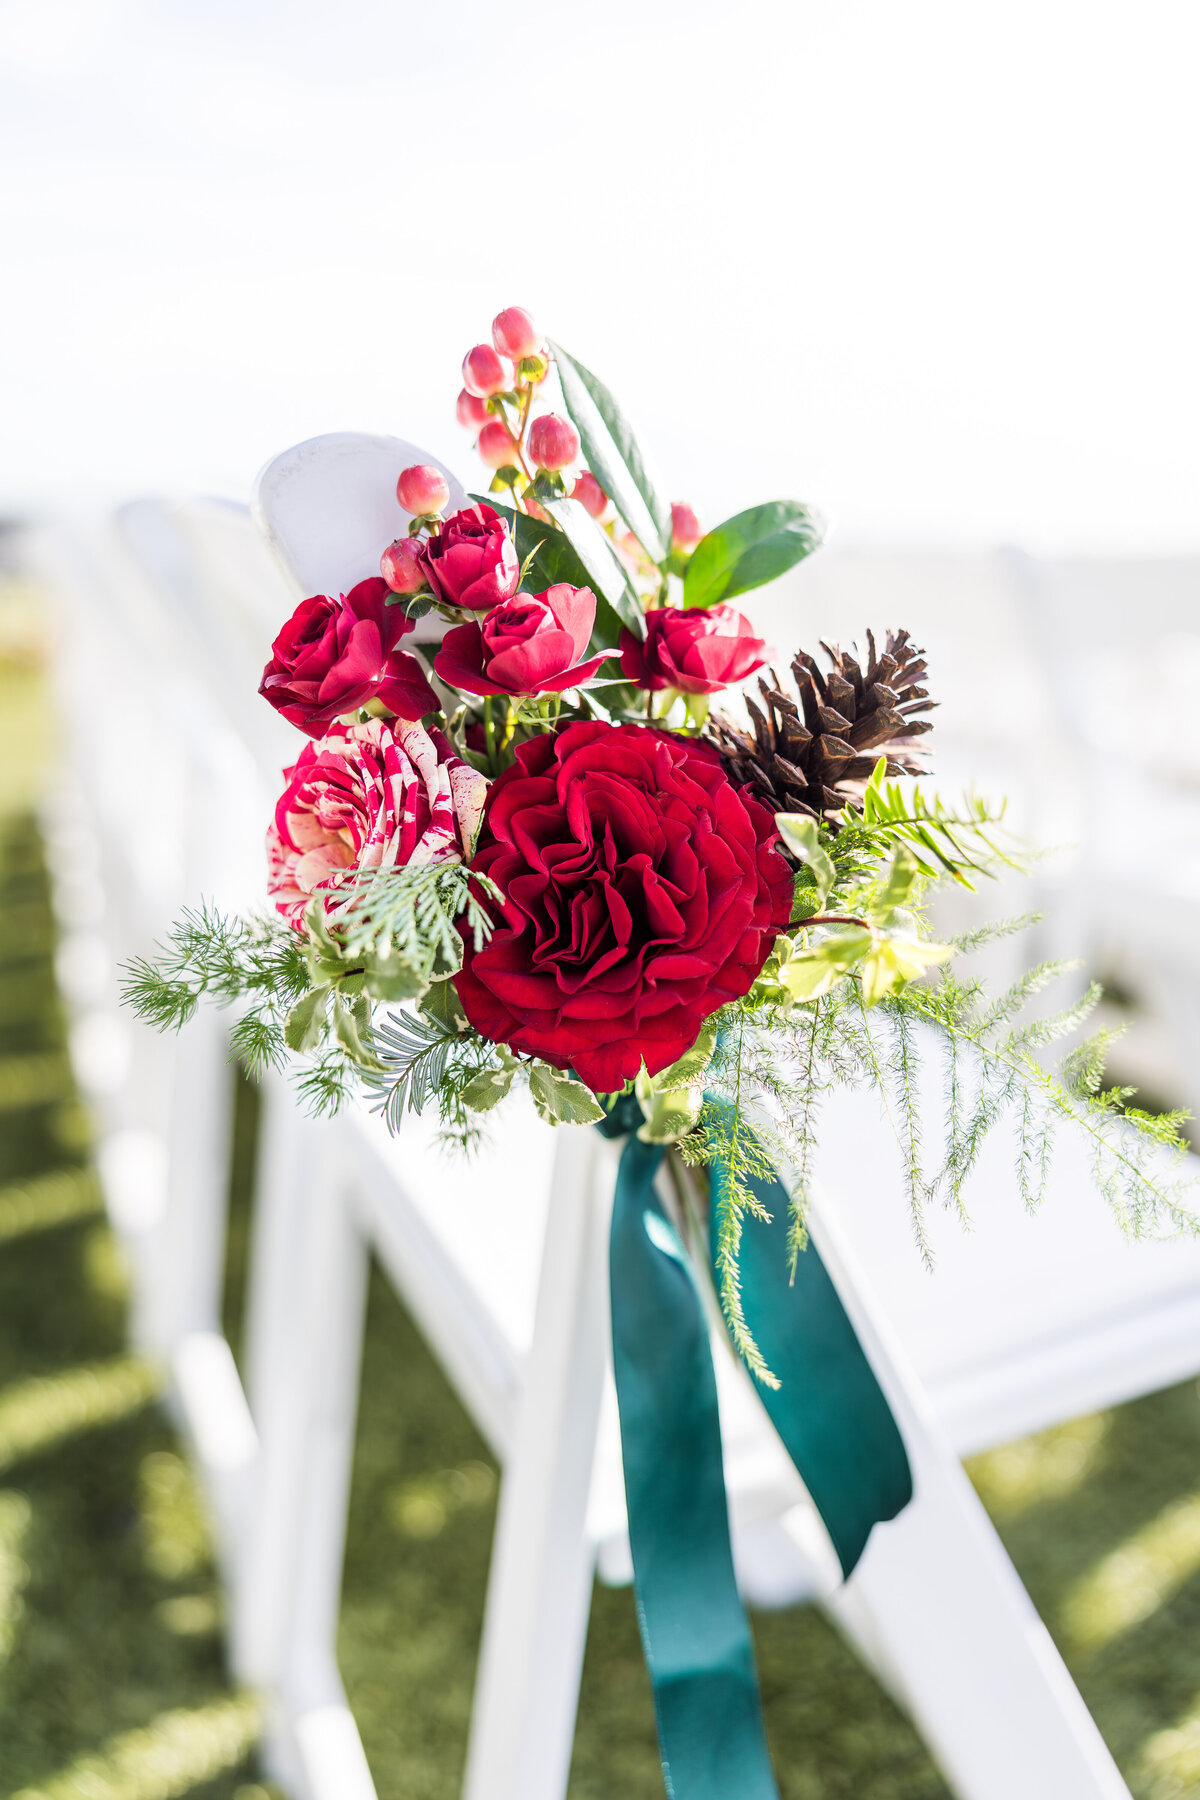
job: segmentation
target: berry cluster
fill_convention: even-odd
[[[551,366],[551,356],[541,331],[528,311],[514,306],[503,309],[492,322],[492,343],[480,343],[469,351],[462,364],[463,386],[457,401],[457,416],[461,425],[475,432],[478,453],[504,484],[518,491],[536,482],[537,473],[560,478],[552,484],[559,491],[564,472],[578,465],[581,450],[580,437],[572,422],[551,411],[534,415],[534,406]],[[595,494],[606,502],[594,481]]]
[[[554,359],[539,327],[528,310],[513,305],[498,313],[492,323],[492,342],[478,344],[467,353],[462,366],[463,384],[456,406],[458,422],[476,435],[476,448],[483,462],[496,473],[493,486],[510,488],[526,510],[535,513],[540,496],[567,494],[581,504],[595,521],[612,523],[609,498],[593,473],[581,464],[581,438],[573,422],[554,411],[533,412]],[[672,550],[679,555],[689,555],[704,533],[693,508],[684,502],[672,506]],[[613,540],[629,562],[637,562],[637,541],[617,530]]]
[[[538,325],[527,309],[511,305],[495,315],[491,343],[476,344],[464,358],[456,411],[459,424],[476,434],[476,450],[493,473],[492,490],[507,491],[519,509],[542,518],[538,500],[570,496],[607,530],[617,552],[633,574],[649,573],[641,547],[613,515],[608,496],[592,471],[583,466],[580,434],[571,420],[552,410],[536,410],[554,358]],[[416,465],[402,471],[396,489],[401,506],[412,516],[408,536],[395,541],[382,553],[381,573],[390,590],[408,601],[438,585],[429,581],[428,539],[438,535],[450,489],[440,470],[431,465]],[[671,507],[672,551],[677,558],[689,557],[704,531],[692,506],[679,501]]]

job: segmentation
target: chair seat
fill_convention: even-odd
[[[1093,1183],[1089,1142],[1079,1130],[1061,1126],[1044,1202],[1035,1215],[1024,1208],[1014,1167],[1016,1149],[1011,1128],[1001,1125],[988,1140],[964,1192],[972,1223],[967,1230],[955,1212],[935,1203],[926,1209],[925,1225],[934,1258],[932,1272],[920,1260],[900,1179],[900,1151],[882,1108],[861,1094],[841,1092],[824,1102],[816,1170],[831,1205],[956,1450],[962,1456],[1188,1377],[1200,1370],[1200,1241],[1190,1237],[1130,1239]],[[935,1145],[943,1111],[939,1047],[927,1042],[920,1095],[928,1145]],[[1188,1157],[1184,1174],[1195,1178],[1200,1159]]]

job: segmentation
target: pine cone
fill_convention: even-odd
[[[824,672],[812,656],[801,650],[790,665],[799,700],[783,692],[774,669],[771,683],[758,679],[766,712],[747,697],[754,733],[747,733],[725,715],[712,714],[704,734],[721,755],[733,780],[750,787],[775,811],[797,812],[834,824],[847,802],[858,798],[880,755],[886,757],[888,774],[920,774],[925,760],[914,740],[932,729],[932,721],[918,717],[934,707],[921,683],[927,670],[922,651],[911,645],[908,632],[888,633],[885,652],[878,655],[873,634],[867,631],[868,658],[821,643],[833,667]]]

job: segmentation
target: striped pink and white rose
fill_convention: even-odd
[[[298,930],[304,930],[304,915],[314,891],[338,882],[347,870],[457,860],[470,853],[488,786],[486,778],[460,758],[440,730],[427,730],[416,721],[374,719],[364,724],[336,728],[323,738],[306,744],[294,766],[285,771],[285,786],[268,831],[269,891],[278,910]]]

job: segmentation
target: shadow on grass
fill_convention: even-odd
[[[231,1800],[252,1774],[253,1721],[228,1689],[222,1666],[219,1601],[206,1528],[192,1477],[154,1400],[158,1380],[126,1351],[124,1276],[112,1237],[95,1215],[96,1193],[86,1167],[86,1124],[67,1077],[35,1102],[8,1109],[0,1121],[0,1209],[7,1227],[0,1244],[0,1792],[103,1793],[115,1800],[142,1795],[154,1767],[175,1769],[175,1791],[197,1800]],[[7,1066],[64,1054],[63,1022],[54,987],[52,920],[36,822],[27,814],[5,819],[0,834],[0,1059]]]

